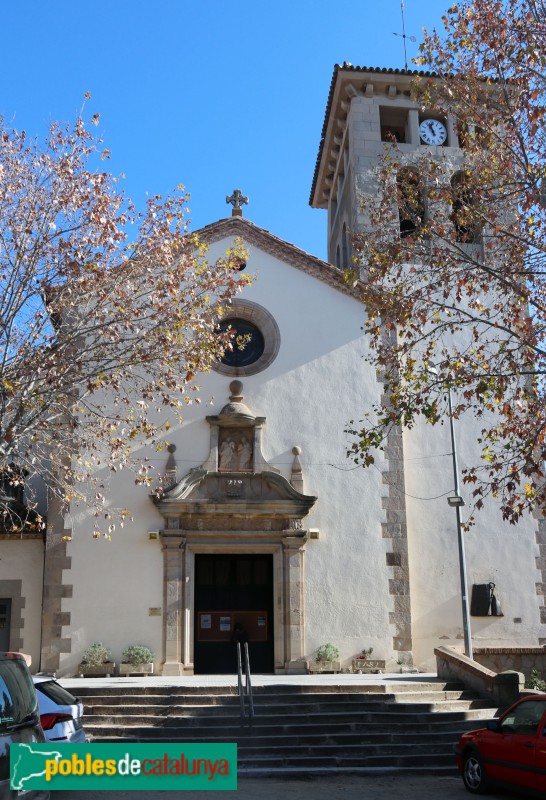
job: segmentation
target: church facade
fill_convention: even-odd
[[[461,156],[454,121],[423,114],[410,98],[410,73],[343,66],[334,69],[310,205],[328,210],[328,264],[246,220],[235,195],[233,214],[198,231],[214,260],[239,237],[246,243],[252,284],[235,300],[224,322],[246,337],[246,347],[227,354],[211,373],[199,377],[201,404],[189,406],[183,424],[171,428],[169,454],[147,454],[170,479],[159,499],[121,473],[109,478],[110,505],[130,510],[131,520],[109,540],[92,538],[93,518],[85,509],[49,510],[45,544],[37,533],[24,538],[3,534],[0,568],[0,602],[4,602],[8,647],[31,653],[35,667],[75,675],[84,650],[96,640],[108,645],[116,662],[130,644],[146,644],[156,654],[156,672],[169,675],[234,671],[232,632],[237,621],[248,631],[253,672],[303,673],[318,646],[330,642],[339,648],[342,667],[349,668],[353,657],[368,648],[394,672],[402,665],[434,670],[434,647],[444,643],[462,647],[461,587],[454,511],[445,500],[453,485],[448,426],[394,432],[372,468],[356,467],[346,454],[352,442],[344,430],[384,396],[381,377],[366,359],[370,349],[362,329],[364,309],[342,273],[351,263],[351,234],[363,226],[360,198],[373,189],[372,174],[387,136],[394,133],[407,160],[421,147],[433,147],[457,169]],[[515,528],[503,523],[498,509],[490,501],[465,539],[469,589],[495,584],[499,607],[470,617],[474,645],[495,647],[534,646],[545,643],[546,539],[541,522],[528,516]],[[475,459],[477,431],[470,420],[455,427],[461,466]]]

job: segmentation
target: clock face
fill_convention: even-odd
[[[419,127],[419,133],[422,141],[428,145],[441,145],[446,141],[447,135],[446,128],[443,123],[435,119],[427,119],[422,121]]]

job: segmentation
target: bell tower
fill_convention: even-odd
[[[357,67],[345,63],[334,68],[310,199],[310,206],[328,210],[327,246],[328,261],[340,270],[353,269],[352,244],[354,234],[365,232],[370,224],[365,201],[374,199],[379,193],[380,170],[386,156],[392,153],[397,166],[393,203],[398,205],[399,236],[410,236],[427,215],[427,200],[422,190],[418,161],[425,154],[441,160],[452,174],[461,169],[462,154],[454,120],[450,114],[442,116],[422,108],[412,97],[412,82],[416,76],[431,78],[432,74],[406,70]],[[380,532],[386,546],[387,578],[392,605],[389,614],[392,637],[392,648],[402,663],[410,666],[413,662],[414,639],[409,556],[409,516],[405,488],[406,481],[403,431],[394,427],[387,434],[385,450],[386,457],[382,470],[386,493],[381,499],[385,515]],[[378,373],[382,405],[387,406],[391,400],[382,375]],[[384,330],[386,340],[397,334]]]
[[[310,198],[310,206],[328,210],[328,260],[340,269],[351,268],[351,240],[353,234],[362,230],[365,222],[361,209],[363,196],[375,194],[377,187],[376,169],[389,146],[396,143],[398,155],[409,167],[416,154],[424,148],[433,149],[438,158],[452,160],[454,173],[461,162],[460,144],[452,115],[441,116],[423,109],[412,99],[411,82],[416,76],[432,77],[431,73],[395,69],[355,67],[346,62],[335,66],[327,106]]]

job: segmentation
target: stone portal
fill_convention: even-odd
[[[210,430],[210,453],[204,465],[189,471],[185,477],[154,500],[166,523],[160,534],[164,556],[164,629],[165,647],[163,675],[194,673],[197,654],[198,670],[208,663],[204,643],[208,642],[211,650],[228,640],[237,612],[252,629],[251,642],[267,642],[260,650],[269,652],[270,671],[284,673],[305,671],[304,652],[304,626],[305,618],[303,584],[304,552],[309,537],[303,521],[318,498],[303,494],[299,448],[294,448],[293,484],[266,462],[262,453],[262,434],[266,420],[255,416],[243,402],[241,381],[232,381],[230,401],[218,415],[206,417]],[[262,593],[256,587],[253,600],[249,591],[232,593],[238,569],[262,568],[255,565],[268,563],[270,589]],[[202,587],[205,555],[225,558],[219,574],[210,575],[209,609],[201,607],[208,597]],[[199,564],[200,586],[196,588],[196,560]],[[221,564],[222,558],[215,558],[209,563]],[[234,607],[221,608],[223,602]]]

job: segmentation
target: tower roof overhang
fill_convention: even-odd
[[[416,77],[425,78],[438,78],[434,72],[354,66],[346,62],[342,65],[335,65],[329,93],[309,202],[312,208],[327,208],[331,184],[339,151],[341,135],[346,123],[351,98],[358,95],[369,95],[375,91],[387,93],[392,85],[398,93],[406,94],[411,99],[411,83]]]

